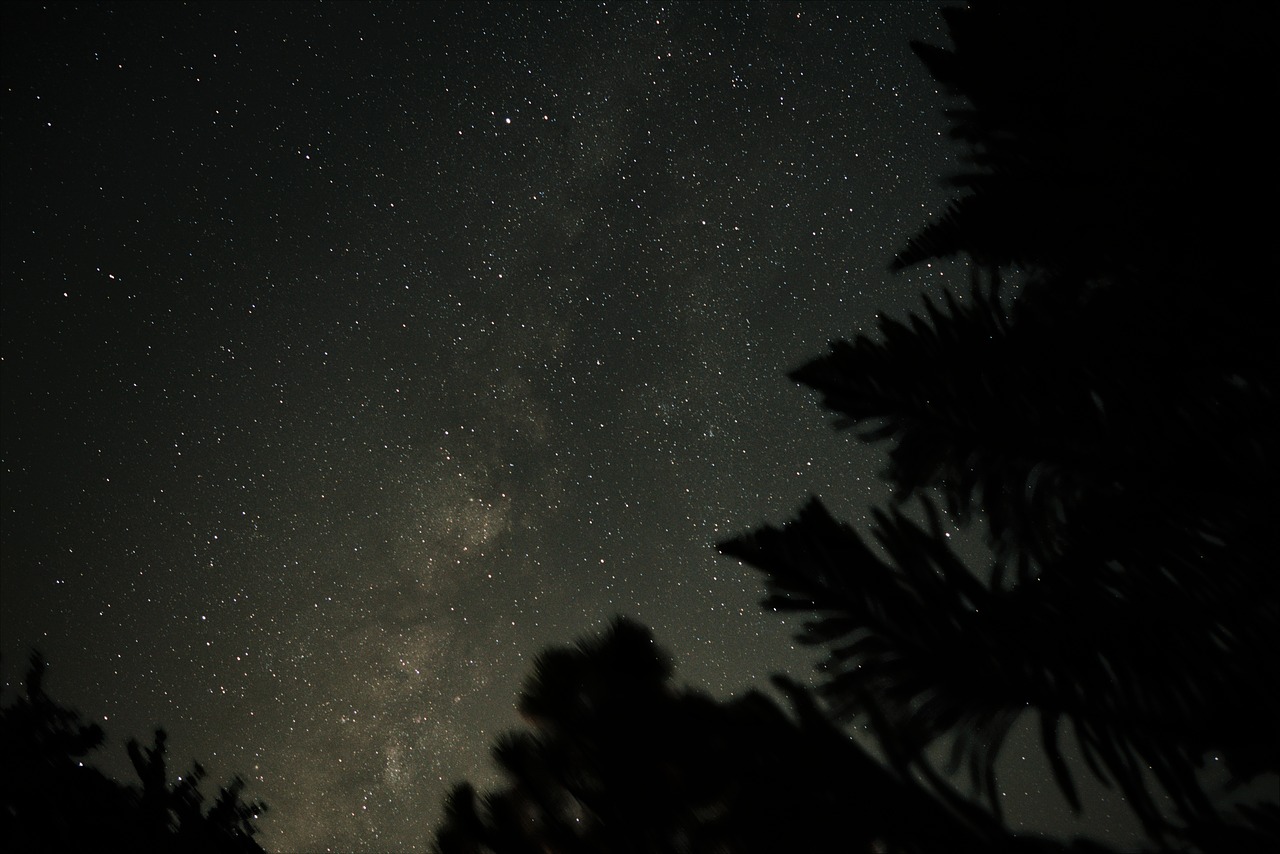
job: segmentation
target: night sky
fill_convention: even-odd
[[[239,771],[270,806],[261,841],[274,850],[424,851],[446,788],[464,778],[490,784],[489,741],[517,723],[513,701],[535,653],[629,614],[652,626],[685,681],[726,697],[784,669],[801,678],[822,652],[794,649],[785,621],[759,609],[763,580],[714,550],[716,540],[788,516],[812,493],[854,521],[888,496],[877,478],[884,452],[831,429],[830,419],[784,373],[876,319],[920,306],[920,292],[968,283],[963,270],[939,265],[889,277],[889,258],[945,201],[957,151],[945,135],[944,98],[909,48],[911,38],[947,45],[936,3],[834,5],[594,4],[236,4],[4,7],[2,665],[10,698],[32,646],[50,659],[49,691],[107,728],[106,768],[125,774],[122,739],[165,725],[175,774],[199,757],[219,783]],[[1042,784],[1018,777],[1019,743],[1007,747],[1011,801]],[[1015,822],[1043,808],[1013,806]]]

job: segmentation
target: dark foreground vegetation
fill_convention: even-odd
[[[92,754],[104,744],[105,734],[99,725],[85,722],[79,713],[54,701],[44,690],[45,661],[36,653],[26,673],[25,692],[0,706],[0,834],[6,852],[168,852],[179,854],[259,854],[264,851],[255,840],[255,822],[267,807],[262,802],[241,800],[244,782],[237,776],[208,804],[201,789],[206,773],[199,763],[172,782],[166,766],[166,732],[158,728],[149,748],[131,738],[125,748],[139,779],[130,785],[113,780],[92,766]]]

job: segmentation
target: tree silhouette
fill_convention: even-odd
[[[263,802],[240,800],[245,783],[236,776],[206,811],[200,785],[207,773],[199,763],[172,786],[166,776],[166,732],[158,728],[152,747],[144,747],[131,738],[126,749],[139,778],[140,786],[127,786],[110,779],[84,761],[106,738],[99,725],[84,723],[78,713],[55,703],[44,690],[45,660],[33,652],[25,682],[25,695],[0,708],[0,836],[8,850],[36,851],[205,852],[209,854],[259,854],[264,850],[253,838],[257,831],[254,821],[267,809]]]
[[[947,736],[975,786],[997,810],[994,762],[1006,734],[1023,712],[1037,713],[1049,763],[1065,795],[1078,809],[1074,783],[1059,750],[1060,730],[1069,724],[1094,775],[1118,785],[1154,840],[1215,847],[1211,840],[1278,840],[1276,803],[1237,813],[1218,808],[1198,773],[1206,755],[1221,755],[1235,785],[1280,772],[1280,702],[1269,686],[1280,683],[1280,587],[1268,538],[1278,508],[1273,484],[1280,459],[1280,349],[1273,334],[1275,299],[1256,284],[1263,262],[1240,190],[1264,165],[1252,135],[1232,134],[1240,111],[1260,105],[1264,76],[1252,17],[1115,11],[1111,6],[974,3],[945,10],[954,49],[915,46],[936,78],[969,105],[952,113],[953,135],[971,144],[973,170],[955,180],[968,191],[895,257],[894,268],[949,255],[970,255],[974,276],[968,298],[949,294],[906,322],[882,319],[880,341],[862,335],[792,373],[866,441],[892,440],[887,473],[900,505],[874,514],[871,536],[880,552],[813,500],[793,522],[724,542],[721,549],[767,573],[773,607],[817,613],[800,639],[831,646],[822,693],[839,719],[885,719],[886,751],[903,769],[922,766],[924,747]],[[993,557],[976,572],[951,549],[933,505],[936,498],[958,524],[982,522]],[[1023,277],[1013,299],[999,287],[1011,274]],[[912,521],[901,505],[914,497],[924,523]],[[1169,796],[1176,816],[1162,814],[1157,793]]]
[[[1104,851],[1085,842],[1070,846],[1008,834],[991,818],[948,791],[930,791],[880,763],[832,725],[801,686],[781,676],[774,681],[795,707],[790,716],[764,694],[752,691],[733,701],[718,702],[698,692],[671,686],[671,667],[646,628],[621,618],[601,637],[541,654],[518,702],[532,729],[499,738],[493,753],[510,784],[504,789],[480,799],[470,785],[457,786],[446,801],[445,820],[436,837],[437,852],[758,852],[840,850],[907,852],[966,851]]]
[[[1163,276],[1183,271],[1196,289],[1204,286],[1202,275],[1220,276],[1219,261],[1243,245],[1244,235],[1262,236],[1263,223],[1253,213],[1244,189],[1269,157],[1265,135],[1253,132],[1248,122],[1269,100],[1269,43],[1258,9],[1235,3],[1232,13],[1093,2],[979,2],[943,9],[953,48],[912,44],[936,80],[951,94],[964,98],[963,106],[949,111],[952,137],[968,145],[969,169],[951,179],[964,193],[936,220],[912,238],[892,263],[895,270],[938,257],[969,255],[982,264],[1062,271],[1078,281],[1154,268]]]

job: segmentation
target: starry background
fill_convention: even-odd
[[[726,697],[784,669],[803,676],[817,656],[793,647],[786,623],[760,610],[761,580],[715,552],[713,542],[766,521],[781,522],[813,492],[852,520],[888,497],[876,476],[883,453],[843,437],[784,371],[872,324],[879,309],[901,314],[964,273],[937,265],[889,278],[887,260],[944,202],[955,153],[944,133],[943,98],[907,45],[912,38],[947,45],[936,3],[758,4],[146,4],[4,8],[2,669],[11,692],[33,645],[51,659],[50,692],[103,724],[111,738],[101,762],[125,776],[121,740],[166,725],[175,773],[199,757],[220,781],[239,771],[271,806],[261,840],[272,850],[423,851],[450,783],[490,783],[489,741],[517,723],[513,700],[534,654],[627,614],[651,624],[687,682]],[[1006,779],[1015,822],[1060,829],[1062,810],[1020,766],[1015,742]]]

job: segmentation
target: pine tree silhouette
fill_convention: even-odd
[[[1264,164],[1252,137],[1227,133],[1237,110],[1262,103],[1264,81],[1254,19],[1073,4],[973,4],[945,9],[954,49],[915,46],[938,80],[969,103],[953,115],[953,135],[971,144],[974,170],[955,179],[968,192],[906,245],[894,268],[959,253],[970,256],[975,277],[967,298],[949,294],[906,323],[884,319],[879,341],[864,335],[793,372],[866,441],[892,440],[887,475],[901,504],[915,498],[926,523],[915,523],[898,507],[876,513],[871,535],[887,558],[813,502],[791,523],[730,540],[721,549],[767,573],[774,607],[819,613],[800,639],[830,646],[824,695],[839,718],[880,717],[890,753],[919,768],[925,745],[949,736],[976,787],[997,810],[994,762],[1009,728],[1025,712],[1037,714],[1052,769],[1067,798],[1078,807],[1074,784],[1058,749],[1060,730],[1069,724],[1094,774],[1117,784],[1156,841],[1275,838],[1276,803],[1234,815],[1216,807],[1197,774],[1206,754],[1222,755],[1235,784],[1280,772],[1280,702],[1268,686],[1280,683],[1280,588],[1269,546],[1280,452],[1280,350],[1270,329],[1276,318],[1274,298],[1256,285],[1262,246],[1239,242],[1259,229],[1241,204],[1241,188]],[[932,501],[937,497],[957,524],[982,523],[993,551],[989,565],[971,569],[949,548]],[[1005,298],[1000,282],[1021,275],[1017,296]],[[1161,813],[1158,792],[1170,796],[1176,816]]]
[[[671,669],[647,629],[621,618],[602,636],[540,656],[520,698],[520,708],[532,729],[500,737],[493,752],[509,784],[481,799],[470,785],[459,785],[449,796],[434,848],[442,854],[469,852],[751,852],[859,850],[913,853],[949,851],[1105,852],[1085,842],[1070,846],[1007,833],[998,823],[944,787],[933,792],[877,761],[835,727],[801,686],[780,676],[775,683],[794,705],[791,715],[758,691],[725,703],[670,685]]]
[[[84,723],[78,713],[54,702],[43,689],[47,665],[40,653],[33,653],[25,682],[25,695],[0,708],[0,838],[11,851],[192,852],[196,854],[260,854],[264,851],[255,840],[255,822],[267,807],[259,801],[244,802],[240,797],[245,783],[238,777],[221,790],[213,805],[205,810],[200,785],[206,775],[199,763],[173,786],[166,775],[166,732],[158,728],[153,745],[143,749],[135,739],[128,742],[127,751],[142,784],[136,788],[113,781],[85,762],[106,738],[99,725]]]

